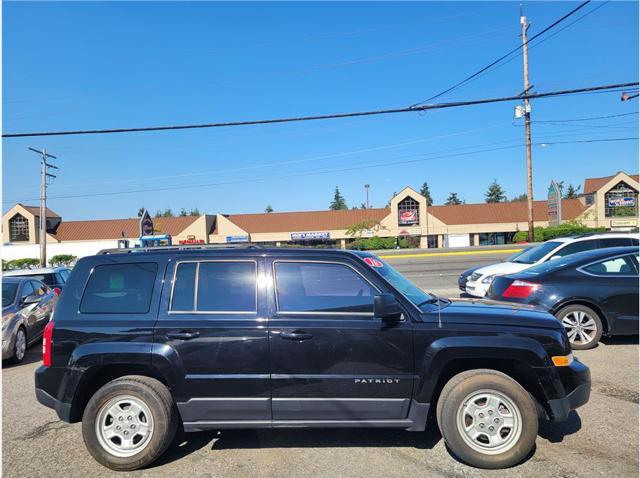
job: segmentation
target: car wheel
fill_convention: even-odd
[[[534,448],[538,430],[538,417],[535,403],[527,391],[517,382],[503,373],[488,369],[479,369],[460,373],[452,378],[444,387],[438,400],[436,412],[438,426],[449,449],[460,460],[472,466],[489,469],[507,468],[523,461]]]
[[[27,340],[26,333],[24,327],[20,326],[17,331],[14,341],[14,345],[13,354],[9,361],[10,363],[17,364],[22,362],[26,354],[27,344]]]
[[[132,471],[148,465],[162,455],[172,441],[178,425],[178,418],[170,392],[160,381],[144,376],[125,376],[109,382],[97,391],[90,399],[84,411],[82,422],[82,431],[85,444],[93,457],[104,466],[117,471]]]
[[[601,338],[603,331],[602,323],[597,313],[592,309],[586,306],[576,304],[567,306],[563,308],[556,313],[556,318],[560,320],[566,331],[572,348],[578,350],[584,350],[594,348]]]

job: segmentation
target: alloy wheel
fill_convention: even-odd
[[[561,321],[567,333],[570,343],[584,345],[591,343],[595,339],[597,332],[597,326],[595,320],[586,312],[579,310],[571,311],[564,316]]]

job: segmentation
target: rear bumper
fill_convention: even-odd
[[[41,366],[35,371],[35,391],[38,402],[47,407],[54,409],[61,421],[70,422],[71,412],[71,404],[57,399],[52,393],[53,387],[52,379],[50,381],[47,372],[51,372],[51,369]]]

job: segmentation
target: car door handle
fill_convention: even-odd
[[[200,333],[196,331],[183,331],[179,332],[167,333],[167,337],[171,339],[186,340],[188,340],[196,338],[200,336]]]
[[[308,340],[314,337],[311,333],[309,333],[305,332],[296,330],[297,331],[289,332],[281,332],[279,336],[283,339],[292,340]]]

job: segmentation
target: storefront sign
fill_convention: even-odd
[[[147,210],[145,209],[141,217],[140,222],[140,237],[145,236],[149,236],[153,235],[154,231],[154,226],[153,221]]]
[[[249,242],[249,236],[247,235],[233,235],[229,236],[226,236],[226,242],[229,243],[234,243]]]
[[[370,229],[366,229],[368,230],[363,230],[361,233],[361,237],[368,238],[373,237],[374,235],[374,231]]]
[[[610,197],[608,200],[608,207],[631,207],[635,206],[635,197]]]
[[[555,181],[552,181],[549,187],[548,192],[548,219],[549,225],[557,225],[561,224],[562,212],[561,193],[559,188]]]
[[[301,233],[291,233],[291,240],[295,241],[314,240],[319,240],[330,239],[330,232],[303,232]]]
[[[399,225],[410,225],[419,223],[418,214],[418,209],[411,209],[409,210],[405,210],[399,213]]]
[[[611,220],[611,227],[633,227],[637,226],[637,220],[635,219],[628,219],[626,220]]]
[[[205,244],[205,240],[203,239],[195,239],[195,237],[193,237],[189,236],[186,240],[179,240],[179,244],[182,245],[188,245]]]

